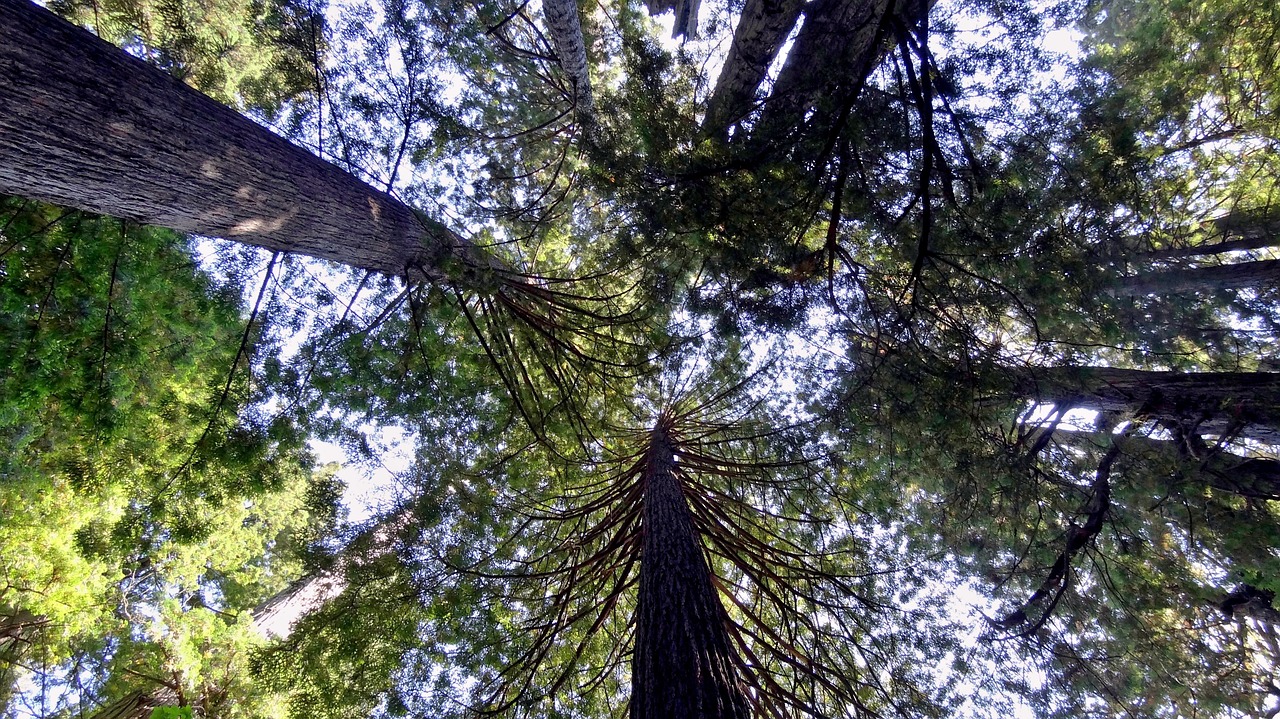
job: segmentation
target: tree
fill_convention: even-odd
[[[718,83],[711,86],[693,50],[664,51],[636,3],[607,3],[588,14],[558,1],[535,11],[498,5],[354,8],[343,26],[378,80],[332,68],[328,120],[294,130],[385,194],[96,46],[61,58],[21,38],[72,35],[6,0],[6,67],[52,69],[10,83],[0,178],[15,189],[174,225],[352,264],[390,277],[345,280],[350,299],[292,360],[271,367],[279,394],[315,429],[362,443],[361,420],[398,421],[419,431],[421,452],[394,544],[342,555],[345,591],[257,661],[294,711],[455,713],[469,702],[519,715],[641,714],[688,676],[648,664],[656,646],[701,636],[719,678],[691,683],[734,715],[926,714],[958,702],[947,677],[963,676],[1027,696],[1043,714],[1082,715],[1138,706],[1149,715],[1268,710],[1264,660],[1275,531],[1266,445],[1274,442],[1274,295],[1257,277],[1228,287],[1213,276],[1271,268],[1262,256],[1228,266],[1225,252],[1190,251],[1234,231],[1256,251],[1271,213],[1274,55],[1254,29],[1270,11],[1246,0],[1107,10],[962,4],[1007,33],[964,45],[965,23],[926,5],[835,0],[807,5],[746,3]],[[758,381],[726,404],[745,408],[753,391],[769,396],[796,432],[737,433],[738,425],[642,399],[646,376],[688,378],[671,356],[700,345],[710,358],[815,337],[823,352],[780,352],[791,382]],[[989,598],[980,627],[995,666],[970,661],[927,630],[948,622],[920,597],[930,575],[969,583]],[[132,153],[103,152],[83,113],[67,122],[24,109],[37,101],[114,117],[103,99],[57,78],[99,75],[148,101],[128,108]],[[1085,29],[1087,55],[1056,88],[1019,87],[1038,62],[1042,15],[1053,12]],[[687,630],[655,637],[654,610],[682,591],[703,611]],[[673,537],[696,581],[683,583],[647,542]],[[1095,432],[1068,442],[1058,425],[1071,408],[1097,411]],[[164,118],[218,117],[210,132],[184,144]],[[1027,686],[999,650],[1040,662],[1046,690]],[[414,203],[467,228],[468,240],[388,196],[399,184]],[[430,75],[463,77],[456,101],[434,98]],[[693,35],[697,8],[678,6],[677,34]],[[1143,675],[1183,688],[1165,698],[1146,688]],[[186,196],[166,196],[160,173],[182,178]],[[1243,163],[1231,163],[1221,141],[1246,143]],[[753,375],[729,361],[723,385]],[[724,41],[730,28],[715,18],[704,29]],[[247,146],[257,157],[226,161]]]
[[[210,712],[234,702],[249,710],[253,698],[243,672],[245,650],[256,641],[247,621],[248,609],[289,581],[306,546],[326,530],[336,497],[324,494],[333,471],[312,473],[292,423],[253,412],[254,347],[266,343],[263,317],[242,318],[235,290],[195,268],[184,239],[171,232],[7,197],[0,204],[4,269],[0,287],[0,358],[4,371],[0,421],[3,518],[0,524],[4,641],[1,668],[6,712],[80,711],[154,689],[156,682]],[[67,690],[52,696],[32,688],[62,683]]]

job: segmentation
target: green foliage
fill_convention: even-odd
[[[235,293],[196,269],[184,241],[172,233],[14,199],[3,199],[0,216],[3,268],[0,272],[0,437],[4,441],[0,461],[0,569],[5,579],[0,604],[5,621],[28,618],[0,664],[6,686],[14,682],[37,655],[48,676],[75,667],[98,667],[78,691],[110,699],[153,684],[146,676],[176,676],[192,694],[244,696],[243,653],[259,641],[245,613],[302,571],[296,552],[319,537],[320,523],[333,520],[332,470],[312,476],[289,423],[264,423],[242,410],[251,399],[251,385],[238,346],[244,323]]]
[[[110,3],[58,9],[224,101],[272,114],[290,104],[290,136],[417,207],[426,224],[463,227],[492,263],[451,263],[447,281],[423,285],[283,260],[263,283],[265,321],[255,309],[243,347],[236,283],[213,284],[166,232],[10,201],[0,265],[0,561],[14,580],[0,597],[7,628],[39,619],[42,648],[69,673],[91,664],[105,680],[87,693],[120,698],[171,675],[209,716],[462,716],[481,708],[514,716],[582,717],[626,714],[637,554],[637,454],[655,417],[682,415],[683,484],[759,705],[779,716],[873,715],[1211,716],[1269,713],[1280,699],[1274,673],[1280,533],[1268,435],[1239,386],[1199,395],[1143,383],[1088,383],[1109,369],[1258,372],[1277,368],[1277,288],[1261,286],[1125,295],[1122,279],[1272,256],[1275,235],[1277,8],[1259,0],[1024,4],[990,0],[929,4],[928,19],[893,16],[878,27],[864,74],[832,84],[787,127],[766,124],[774,87],[723,138],[698,126],[710,91],[708,61],[730,41],[736,7],[712,7],[708,42],[664,47],[639,2],[580,5],[598,123],[581,125],[536,7],[492,2],[351,2],[333,10],[253,3]],[[415,456],[370,522],[334,533],[342,487],[330,470],[308,471],[300,433],[340,442],[354,458],[375,463],[387,427],[410,435]],[[287,598],[314,579],[329,588],[286,637],[256,638],[247,611],[268,597]],[[1040,39],[1057,26],[1082,32],[1084,51],[1050,81]],[[703,414],[672,398],[697,377],[739,391]],[[1069,409],[1095,410],[1109,400],[1090,426],[1061,426]],[[1254,592],[1248,615],[1222,608],[1244,586]],[[1245,256],[1205,251],[1216,242],[1253,240]]]
[[[317,89],[317,71],[325,52],[323,9],[293,0],[220,0],[209,2],[187,2],[183,0],[109,0],[105,2],[84,2],[80,0],[58,0],[50,4],[52,10],[167,71],[220,102],[243,109],[252,109],[275,117],[284,104]]]

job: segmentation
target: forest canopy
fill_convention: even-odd
[[[1248,717],[1280,714],[1280,342],[1280,8],[1266,1],[794,0],[540,0],[115,0],[0,3],[0,597],[0,706],[7,717],[978,717]],[[338,447],[345,466],[317,460]]]

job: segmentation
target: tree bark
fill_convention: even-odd
[[[0,0],[0,191],[202,235],[220,237],[283,252],[298,253],[387,274],[441,280],[451,262],[485,262],[467,240],[340,169],[295,146],[156,69],[25,0]]]
[[[1137,413],[1193,434],[1222,436],[1232,433],[1266,443],[1280,445],[1280,373],[1216,372],[1187,373],[1168,371],[1150,371],[1101,367],[1051,367],[1010,372],[1012,391],[1018,396],[1041,402],[1099,411]]]
[[[1230,289],[1259,288],[1280,286],[1280,260],[1263,260],[1179,270],[1146,273],[1121,279],[1108,292],[1115,296],[1130,296]]]
[[[1099,447],[1108,442],[1118,446],[1124,455],[1147,459],[1170,466],[1180,465],[1186,469],[1179,473],[1184,482],[1207,487],[1250,499],[1280,501],[1280,461],[1267,458],[1245,456],[1221,449],[1210,447],[1196,436],[1175,440],[1158,439],[1140,435],[1120,435],[1056,427],[1046,432],[1054,439],[1077,445],[1090,442]],[[1046,433],[1038,432],[1032,435],[1038,440]]]
[[[789,33],[798,19],[805,0],[747,0],[736,26],[733,41],[709,101],[702,125],[703,136],[727,139],[729,128],[744,118],[754,106],[756,93]]]
[[[1237,251],[1245,251],[1270,247],[1280,245],[1280,235],[1260,235],[1185,247],[1168,248],[1145,253],[1141,256],[1146,259],[1157,260],[1164,260],[1216,255]]]
[[[643,538],[636,635],[632,672],[631,719],[746,719],[749,715],[747,701],[737,680],[727,626],[728,618],[719,599],[680,483],[668,426],[661,420],[649,439],[644,477]]]
[[[672,37],[674,38],[683,36],[687,39],[696,39],[697,35],[699,9],[701,0],[647,0],[647,8],[650,14],[655,16],[670,10],[674,11],[675,15]]]
[[[762,138],[799,127],[810,110],[826,97],[849,102],[888,49],[887,34],[894,16],[905,19],[918,14],[921,3],[913,0],[815,0],[806,7],[802,26],[765,104],[759,126]]]
[[[576,0],[543,0],[543,14],[559,63],[572,84],[572,98],[577,119],[589,130],[595,126],[595,109],[584,42]]]
[[[165,706],[178,706],[180,699],[177,691],[167,686],[161,686],[151,692],[136,691],[98,709],[79,715],[87,719],[148,719],[153,709]]]

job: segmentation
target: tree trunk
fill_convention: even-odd
[[[672,37],[674,38],[683,36],[687,39],[696,39],[698,26],[698,16],[701,0],[647,0],[647,9],[651,15],[658,15],[669,10],[674,11],[675,15]]]
[[[1192,434],[1221,436],[1232,433],[1261,442],[1280,445],[1280,373],[1216,372],[1187,373],[1168,371],[1151,371],[1098,367],[1051,367],[1010,372],[1012,391],[1018,396],[1041,402],[1097,411],[1137,413]]]
[[[152,709],[165,706],[178,706],[180,699],[177,691],[167,686],[162,686],[150,692],[136,691],[98,709],[79,715],[85,719],[149,719]]]
[[[1056,427],[1047,432],[1055,439],[1076,445],[1091,443],[1100,447],[1109,442],[1119,447],[1124,455],[1153,461],[1168,466],[1186,468],[1177,474],[1185,483],[1209,487],[1219,491],[1251,499],[1280,501],[1280,461],[1267,458],[1246,456],[1208,446],[1196,435],[1176,441],[1159,439],[1140,435],[1121,435]],[[1033,439],[1038,442],[1042,437],[1047,442],[1044,432],[1033,433]]]
[[[1170,248],[1149,252],[1142,255],[1143,259],[1164,260],[1215,255],[1238,251],[1246,251],[1280,245],[1280,236],[1256,236],[1212,243],[1181,247]]]
[[[48,618],[36,615],[25,609],[10,610],[6,607],[4,613],[0,615],[0,661],[9,662],[16,660],[22,653],[23,646],[30,642],[30,635],[50,623]]]
[[[1221,254],[1229,252],[1252,250],[1280,245],[1280,217],[1272,211],[1251,211],[1239,210],[1200,224],[1208,229],[1222,241],[1185,247],[1175,247],[1144,253],[1143,258],[1161,260]]]
[[[590,130],[595,126],[595,110],[583,35],[576,0],[543,0],[543,12],[550,38],[555,49],[558,61],[572,84],[572,98],[577,119],[585,129]]]
[[[1194,468],[1188,477],[1195,483],[1201,483],[1219,491],[1251,499],[1280,501],[1280,461],[1266,458],[1244,456],[1225,451],[1205,447],[1203,442],[1196,442],[1201,451],[1193,453],[1183,443],[1137,436],[1114,439],[1126,454],[1135,455],[1140,453],[1152,456],[1157,459],[1172,460],[1179,459]]]
[[[727,139],[729,128],[744,118],[754,106],[756,93],[789,33],[798,20],[804,0],[747,0],[737,24],[730,49],[709,101],[702,125],[703,136]]]
[[[720,602],[678,476],[668,427],[661,421],[651,435],[644,476],[643,542],[630,708],[631,719],[702,719],[723,718],[746,719],[749,715],[746,699],[738,682],[727,626],[728,618]]]
[[[917,4],[908,0],[900,8],[894,0],[815,0],[806,7],[802,26],[765,104],[759,125],[765,138],[800,127],[809,111],[825,98],[849,101],[883,56],[888,46],[885,42],[893,16],[906,17]]]
[[[277,251],[297,253],[388,274],[440,280],[449,261],[484,262],[469,241],[336,167],[295,146],[156,69],[25,0],[0,0],[0,191],[174,229],[180,232],[227,238]]]
[[[1130,296],[1230,289],[1280,287],[1280,260],[1264,260],[1178,270],[1146,273],[1121,279],[1108,292],[1115,296]]]

